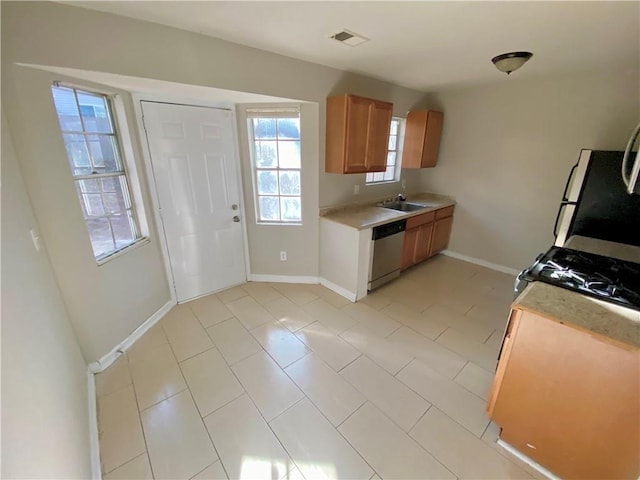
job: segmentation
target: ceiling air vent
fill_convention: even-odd
[[[349,30],[343,29],[343,30],[329,37],[344,44],[351,46],[357,46],[370,40],[363,36]]]

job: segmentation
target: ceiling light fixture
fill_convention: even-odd
[[[502,54],[492,58],[492,61],[498,70],[507,73],[507,75],[521,67],[534,55],[529,52],[510,52],[508,53]]]

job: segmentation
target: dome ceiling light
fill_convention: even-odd
[[[492,58],[492,61],[498,70],[507,73],[507,75],[521,67],[534,55],[530,52],[511,52],[499,55]]]

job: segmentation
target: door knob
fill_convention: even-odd
[[[233,204],[231,208],[233,209],[231,210],[236,210],[238,209],[238,205],[237,204]]]
[[[239,216],[234,216],[233,219],[233,221],[237,223],[238,222],[240,222],[240,220]]]

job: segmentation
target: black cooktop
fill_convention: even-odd
[[[640,264],[628,261],[560,247],[554,247],[539,257],[533,265],[524,271],[521,278],[528,281],[540,281],[624,306],[640,310]]]

